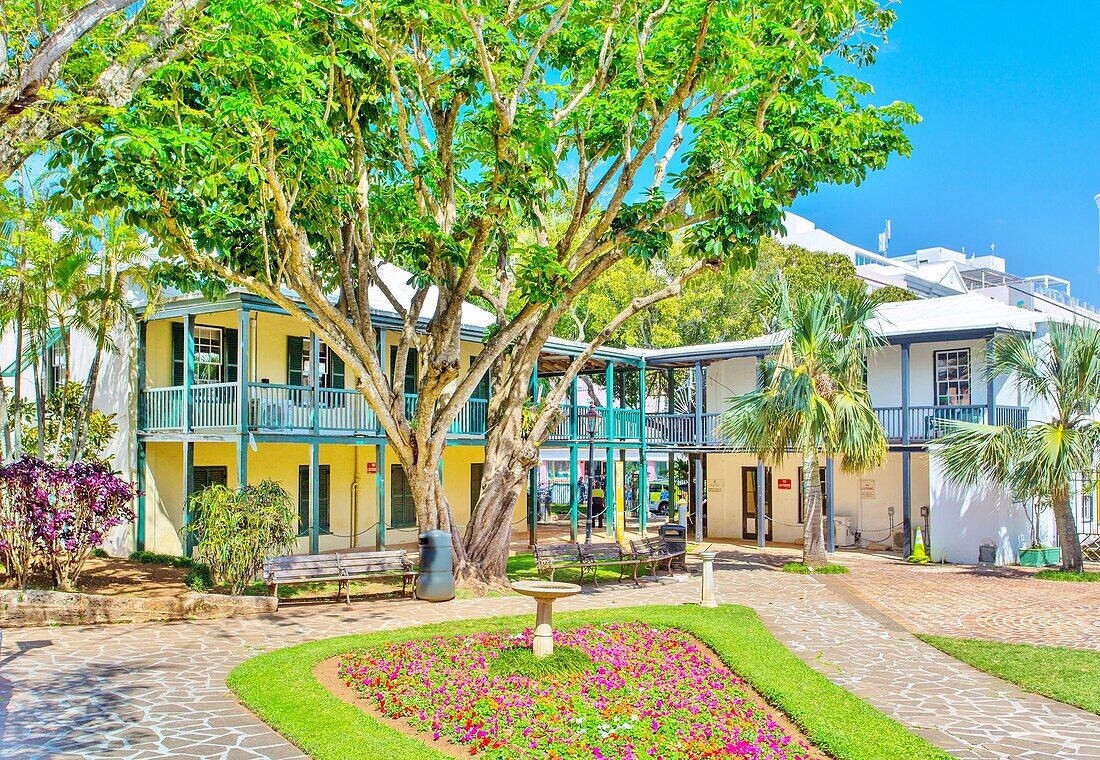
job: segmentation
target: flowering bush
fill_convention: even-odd
[[[131,505],[137,490],[99,463],[81,462],[58,466],[30,457],[0,468],[0,554],[10,580],[25,588],[28,573],[37,565],[51,572],[55,586],[67,590],[73,589],[87,557],[102,544],[109,530],[134,518]]]
[[[555,643],[587,653],[593,664],[583,671],[535,679],[524,675],[493,675],[492,660],[515,647],[531,647],[532,631],[513,635],[498,633],[423,639],[349,653],[342,658],[339,672],[344,681],[388,717],[407,720],[416,730],[465,746],[470,754],[493,758],[581,758],[637,760],[644,758],[737,758],[759,760],[801,760],[818,756],[804,743],[796,741],[750,699],[744,683],[676,630],[630,623],[585,626],[573,631],[555,631]]]

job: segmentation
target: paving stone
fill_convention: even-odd
[[[914,568],[879,557],[845,556],[849,576],[809,577],[774,572],[774,567],[791,557],[782,551],[721,546],[716,575],[719,601],[752,606],[782,643],[826,677],[857,694],[959,758],[1100,758],[1100,717],[1025,692],[975,670],[916,640],[909,631],[1100,649],[1100,590],[1085,584],[1044,583],[1013,572],[949,568]],[[6,713],[0,713],[0,758],[302,757],[301,753],[236,703],[225,685],[226,675],[241,661],[265,651],[320,638],[452,620],[531,612],[527,599],[498,597],[436,604],[406,600],[362,600],[351,604],[285,606],[278,614],[244,619],[6,631],[0,658],[0,698],[7,696]],[[642,604],[691,602],[698,598],[698,576],[682,574],[673,579],[607,586],[558,603],[559,609],[588,609]]]

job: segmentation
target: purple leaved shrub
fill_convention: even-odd
[[[30,572],[38,568],[50,572],[55,586],[66,591],[74,589],[83,565],[94,549],[101,546],[111,529],[134,519],[132,505],[137,489],[100,463],[54,464],[28,457],[0,468],[0,555],[10,582],[24,588]]]

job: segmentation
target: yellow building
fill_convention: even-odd
[[[141,325],[138,346],[137,475],[141,492],[135,538],[137,547],[176,555],[190,552],[183,539],[189,494],[215,482],[232,488],[270,478],[283,486],[297,500],[301,530],[297,550],[304,553],[414,543],[417,535],[415,511],[401,467],[365,398],[355,390],[356,379],[340,359],[301,323],[270,302],[242,292],[232,292],[215,303],[196,296],[171,299]],[[442,481],[456,521],[465,525],[480,491],[489,382],[483,381],[452,428],[442,464]],[[602,406],[595,444],[609,462],[619,450],[641,447],[641,411],[622,408],[621,399]],[[612,388],[625,373],[641,371],[642,358],[609,348],[597,354],[588,370]],[[569,448],[575,468],[578,449],[590,443],[580,432],[578,404],[565,403],[563,422],[551,437],[555,446]],[[540,365],[540,378],[553,378],[584,345],[552,340]],[[372,321],[381,328],[382,356],[394,351],[400,324],[393,314],[372,314]],[[472,339],[492,321],[492,315],[469,305],[463,315]],[[413,356],[403,382],[407,408],[411,411],[417,400],[417,370]],[[463,343],[463,364],[471,362],[482,345],[475,338]],[[529,501],[520,500],[512,521],[522,526],[536,490]]]

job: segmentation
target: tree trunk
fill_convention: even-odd
[[[33,376],[35,395],[35,407],[37,427],[37,455],[40,460],[45,460],[45,412],[46,398],[42,370],[43,361],[37,359],[33,365]],[[45,353],[36,347],[36,353]]]
[[[503,416],[499,424],[492,425],[487,436],[482,491],[467,528],[465,539],[466,561],[458,568],[459,580],[473,587],[505,588],[508,583],[506,569],[513,522],[513,515],[530,471],[539,461],[539,449],[526,441],[518,419],[521,415],[512,410],[512,414]]]
[[[817,458],[816,452],[807,452],[803,454],[802,479],[804,526],[804,564],[810,567],[821,567],[829,564],[824,541],[823,528],[822,499]]]
[[[1061,553],[1061,569],[1070,572],[1083,572],[1083,555],[1076,522],[1072,511],[1070,495],[1068,489],[1065,494],[1055,497],[1053,501],[1053,508]]]

